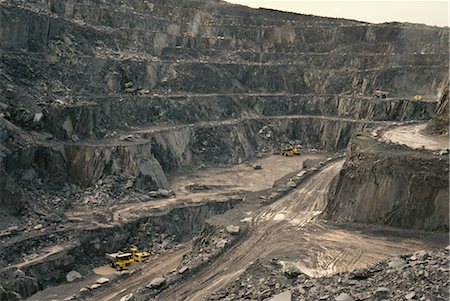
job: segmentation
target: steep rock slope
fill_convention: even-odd
[[[327,214],[330,219],[341,221],[352,221],[366,223],[377,223],[401,227],[431,230],[448,230],[449,212],[448,202],[449,196],[448,188],[449,182],[449,160],[446,152],[433,152],[425,150],[413,150],[405,146],[393,145],[378,141],[371,135],[366,134],[355,137],[349,145],[347,159],[340,174],[334,191],[331,192],[330,201],[327,208]]]
[[[448,83],[442,94],[440,98],[438,107],[433,118],[429,122],[426,127],[425,132],[435,135],[448,135],[449,125],[449,87]]]

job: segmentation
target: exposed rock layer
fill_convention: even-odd
[[[431,230],[448,230],[449,224],[448,190],[449,180],[449,162],[448,156],[426,151],[415,151],[402,146],[397,146],[380,143],[368,135],[359,135],[350,143],[346,160],[335,189],[331,194],[330,201],[327,207],[327,215],[332,219],[340,221],[350,221],[366,223],[378,223],[401,227]]]

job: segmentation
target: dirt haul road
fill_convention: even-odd
[[[398,127],[392,129],[385,132],[381,137],[385,141],[389,140],[397,144],[404,144],[411,148],[418,149],[423,148],[431,150],[440,150],[449,148],[449,139],[448,135],[437,136],[433,136],[427,135],[422,132],[426,126],[426,122],[422,124],[417,124]]]
[[[427,243],[416,239],[398,237],[394,239],[380,235],[343,229],[325,224],[317,218],[326,206],[328,189],[333,179],[339,172],[343,164],[342,159],[327,167],[319,173],[305,182],[297,189],[273,204],[254,212],[250,231],[243,241],[232,248],[205,269],[166,291],[156,299],[161,300],[184,300],[197,301],[202,300],[238,277],[256,258],[275,257],[293,262],[304,272],[311,276],[317,276],[339,271],[351,270],[375,263],[387,257],[409,252],[414,250],[430,248]]]

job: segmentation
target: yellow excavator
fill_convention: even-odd
[[[286,147],[282,149],[281,153],[283,156],[287,156],[300,155],[301,153],[300,149],[299,148],[291,147]]]
[[[107,254],[106,255],[111,261],[111,267],[112,267],[119,271],[124,270],[128,270],[129,267],[132,263],[137,262],[142,262],[146,260],[146,259],[150,257],[150,253],[145,251],[143,252],[138,252],[137,248],[133,246],[133,247],[130,248],[130,252],[122,253],[124,252],[122,252]]]

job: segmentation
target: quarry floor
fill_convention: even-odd
[[[157,296],[156,300],[202,300],[227,285],[237,277],[257,258],[276,258],[283,261],[293,263],[308,276],[315,277],[341,271],[348,271],[369,266],[389,257],[424,249],[429,250],[436,249],[446,245],[446,235],[390,228],[379,226],[370,226],[355,224],[335,224],[320,219],[320,214],[325,207],[329,188],[333,180],[340,172],[344,159],[340,159],[329,163],[315,175],[307,179],[295,189],[272,204],[243,213],[249,225],[249,231],[239,242],[199,272],[186,277],[182,281],[170,286]],[[300,156],[286,157],[273,155],[256,161],[223,168],[210,168],[172,177],[171,183],[177,197],[144,203],[119,205],[112,208],[98,208],[93,211],[80,210],[70,213],[95,225],[94,211],[114,210],[114,221],[132,219],[145,214],[147,210],[172,206],[181,201],[185,203],[201,202],[208,198],[218,200],[234,195],[255,192],[272,187],[275,181],[290,173],[301,170],[302,162],[307,159],[326,159],[328,154],[305,154]],[[181,263],[182,258],[192,247],[191,241],[177,246],[165,254],[158,255],[145,264],[133,266],[134,272],[129,276],[121,279],[107,266],[99,267],[81,281],[48,288],[34,295],[26,300],[60,300],[77,293],[81,288],[93,285],[98,277],[105,277],[112,279],[110,284],[92,291],[84,300],[117,300],[141,287],[147,285],[156,277],[160,277],[177,268]],[[193,193],[186,188],[193,184],[209,186],[210,190]],[[398,132],[387,134],[392,141],[397,134],[402,140],[403,127]],[[262,170],[255,170],[251,164],[261,164]]]

